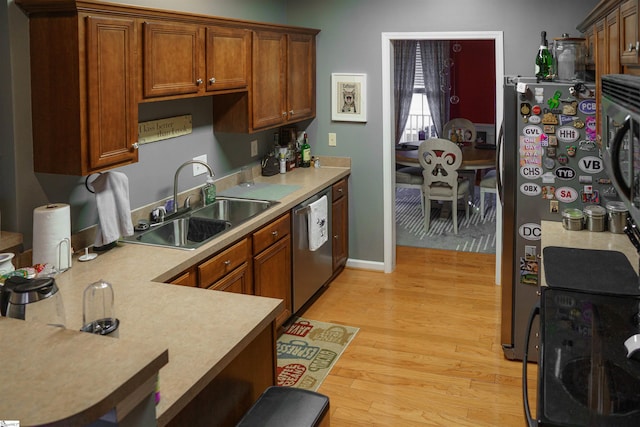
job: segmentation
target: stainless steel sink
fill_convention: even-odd
[[[220,234],[267,210],[279,202],[251,199],[229,198],[218,198],[214,203],[185,213],[160,225],[154,225],[150,229],[136,233],[132,236],[123,237],[125,242],[192,250],[201,246]]]
[[[228,198],[218,198],[215,202],[211,204],[198,209],[192,212],[193,217],[230,221],[234,226],[251,218],[265,211],[278,202],[252,199]]]

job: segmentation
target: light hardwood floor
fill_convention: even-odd
[[[491,255],[404,247],[397,246],[397,269],[391,274],[351,269],[346,269],[302,316],[312,319],[359,327],[359,332],[338,361],[318,391],[330,397],[331,427],[350,426],[524,426],[521,380],[523,364],[503,358],[500,339],[500,288],[494,284],[495,256]],[[529,363],[529,394],[535,393],[537,365]],[[532,403],[535,412],[535,397]]]

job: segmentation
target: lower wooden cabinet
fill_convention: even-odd
[[[332,244],[333,258],[333,272],[335,274],[343,269],[347,261],[349,244],[348,239],[348,182],[346,177],[332,186],[332,236],[333,240]]]
[[[251,265],[251,246],[249,238],[244,238],[206,261],[201,263],[197,266],[198,278],[198,287],[217,290],[223,290],[240,293],[252,294]]]
[[[255,295],[282,299],[284,303],[284,310],[278,316],[276,320],[276,327],[280,327],[292,314],[292,286],[291,241],[290,233],[291,227],[290,213],[287,213],[253,234],[253,243],[254,291]]]

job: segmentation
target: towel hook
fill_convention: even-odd
[[[94,193],[95,195],[95,190],[90,188],[88,184],[89,178],[94,174],[90,174],[86,177],[85,182],[85,186],[90,193]],[[101,172],[97,174],[99,175],[103,174]]]

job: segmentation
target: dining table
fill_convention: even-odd
[[[495,147],[488,144],[482,144],[468,142],[461,145],[462,157],[462,162],[459,170],[473,170],[477,171],[485,169],[491,169],[496,167],[496,152]],[[396,164],[407,166],[419,166],[418,153],[419,144],[424,141],[401,143],[396,146]]]

